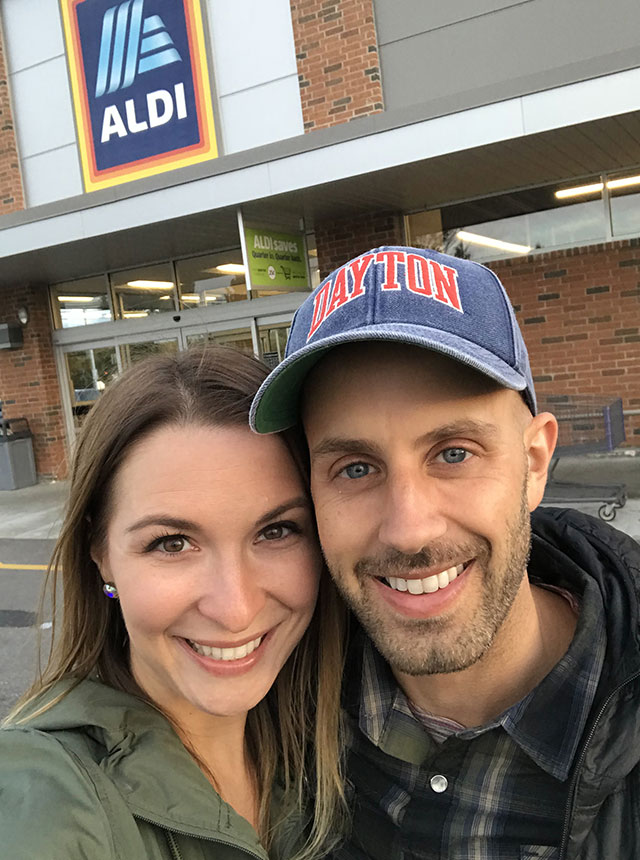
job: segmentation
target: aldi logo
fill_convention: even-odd
[[[84,180],[87,191],[117,184],[216,157],[217,153],[200,0],[125,0],[114,5],[112,0],[60,0],[61,4]]]

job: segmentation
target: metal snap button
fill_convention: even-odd
[[[433,776],[430,780],[430,785],[433,791],[437,793],[441,793],[445,791],[448,787],[448,782],[447,778],[443,775],[438,774]]]

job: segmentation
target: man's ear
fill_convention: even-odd
[[[547,412],[536,415],[531,421],[524,432],[524,440],[525,450],[528,460],[528,472],[527,493],[529,510],[532,511],[538,506],[542,499],[547,481],[548,469],[556,444],[558,433],[558,425],[555,416]]]

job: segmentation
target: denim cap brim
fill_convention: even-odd
[[[309,344],[288,357],[271,372],[258,391],[252,404],[249,421],[252,429],[259,434],[276,433],[294,426],[300,421],[300,399],[303,386],[310,371],[327,353],[344,344],[360,342],[378,342],[403,343],[440,353],[469,367],[492,379],[504,387],[522,393],[525,403],[535,416],[537,409],[535,397],[525,377],[508,364],[489,351],[474,343],[447,332],[422,325],[401,324],[396,322],[388,326],[378,324],[332,335],[316,343]]]

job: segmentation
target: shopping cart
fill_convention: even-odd
[[[617,510],[626,504],[626,488],[624,484],[600,485],[558,481],[554,477],[555,468],[562,457],[611,451],[625,439],[622,400],[583,395],[547,395],[539,404],[539,411],[550,411],[556,416],[559,426],[558,443],[554,453],[542,504],[578,504],[599,503],[598,515],[602,520],[611,521],[615,519]]]

